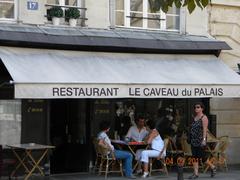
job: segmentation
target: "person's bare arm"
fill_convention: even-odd
[[[111,151],[113,149],[106,143],[105,142],[103,139],[100,139],[98,143],[98,144],[104,148],[105,148]]]
[[[202,118],[203,132],[203,140],[202,145],[206,145],[207,130],[208,128],[208,120],[207,116],[205,116]]]
[[[153,139],[158,135],[158,133],[156,129],[153,129],[149,135],[147,140],[147,144],[151,144]]]
[[[116,158],[113,151],[111,146],[108,144],[102,139],[100,139],[98,143],[99,145],[100,146],[106,149],[108,149],[106,150],[110,152],[113,159],[115,160]]]

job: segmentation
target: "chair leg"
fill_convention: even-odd
[[[226,158],[224,162],[226,171],[227,173],[228,169]]]
[[[101,175],[103,165],[104,161],[104,159],[101,159],[101,161],[99,169],[99,174],[97,175]]]
[[[122,160],[119,160],[120,172],[122,177],[123,177],[123,173]]]
[[[98,162],[99,157],[96,157],[95,163],[93,171],[96,172],[97,168]]]
[[[106,163],[105,176],[105,180],[107,177],[107,176],[109,168],[109,160],[107,158]]]
[[[168,174],[167,165],[165,164],[163,165],[167,176],[168,176]]]
[[[164,170],[167,176],[168,176],[168,171],[167,166],[165,160],[162,162]]]
[[[223,168],[224,166],[226,173],[228,171],[227,162],[225,155],[223,155],[219,158],[222,158],[220,160],[221,162],[219,163],[223,164]]]
[[[205,167],[206,165],[205,169],[203,165],[203,173],[206,173],[210,167],[209,165],[205,163]],[[217,159],[215,157],[210,157],[206,160],[214,164],[214,161]],[[219,160],[217,160],[217,161],[218,161]]]
[[[226,173],[228,171],[227,162],[227,160],[225,154],[219,154],[219,158],[220,164],[223,164],[224,169],[225,167]]]
[[[149,176],[151,176],[152,171],[153,159],[151,157],[149,160]]]

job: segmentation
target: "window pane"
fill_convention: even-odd
[[[59,0],[47,0],[47,3],[50,4],[59,4]]]
[[[177,16],[168,16],[167,15],[166,20],[167,18],[166,29],[175,29],[179,30],[180,28],[180,20],[179,16],[175,17]]]
[[[130,13],[131,18],[130,22],[130,26],[135,27],[142,27],[143,25],[142,13]]]
[[[14,18],[14,4],[12,3],[6,3],[0,2],[0,18]]]
[[[116,0],[116,10],[124,10],[124,0]]]
[[[75,0],[65,0],[65,5],[73,6],[77,6],[77,1]]]
[[[148,19],[148,28],[150,28],[159,29],[160,27],[160,22],[159,18],[160,20],[160,15],[154,14],[149,14],[148,17],[149,18],[151,19]]]
[[[156,11],[155,11],[151,10],[154,8],[152,6],[151,8],[149,1],[148,4],[148,13],[160,13],[160,10]]]
[[[116,25],[123,26],[124,26],[124,12],[116,12]]]
[[[130,3],[130,11],[138,11],[142,12],[143,10],[143,0],[131,0]]]
[[[180,9],[175,7],[169,7],[167,14],[175,14],[179,15],[180,13]]]

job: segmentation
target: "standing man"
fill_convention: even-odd
[[[135,141],[139,142],[144,140],[144,139],[149,133],[149,132],[145,126],[145,120],[143,116],[139,116],[137,119],[136,126],[132,126],[130,127],[126,136],[126,138],[128,138],[134,141]]]

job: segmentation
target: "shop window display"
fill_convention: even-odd
[[[136,109],[134,104],[132,104],[129,106],[123,104],[123,102],[117,102],[116,105],[116,113],[115,130],[115,139],[124,139],[126,134],[128,130],[131,126],[136,125],[135,120],[135,109]]]
[[[131,126],[136,124],[135,120],[137,116],[142,115],[145,117],[145,121],[152,121],[156,126],[160,126],[161,134],[165,134],[169,135],[176,140],[182,133],[185,128],[185,124],[186,124],[183,120],[183,115],[181,114],[185,110],[179,109],[174,102],[170,103],[167,101],[161,100],[143,101],[143,105],[141,107],[142,102],[136,100],[131,102],[119,101],[115,103],[116,108],[115,111],[115,120],[114,139],[120,139],[124,140],[126,134]]]

